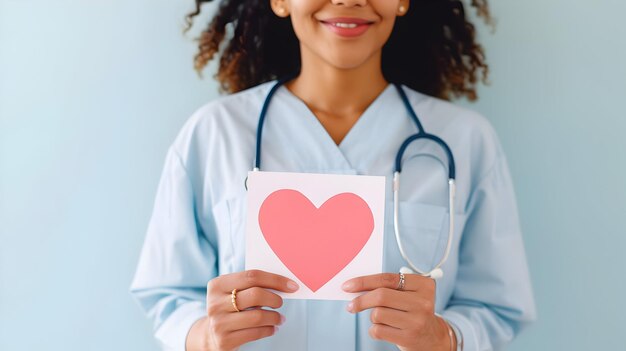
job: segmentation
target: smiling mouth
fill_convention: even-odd
[[[357,37],[365,33],[374,22],[372,22],[361,20],[354,20],[350,21],[346,20],[337,20],[332,22],[328,21],[321,21],[319,22],[329,29],[334,33],[342,37],[352,38],[353,37]]]

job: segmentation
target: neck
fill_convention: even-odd
[[[302,47],[302,68],[300,74],[293,80],[284,84],[288,89],[306,103],[311,110],[334,115],[335,117],[360,115],[388,85],[382,73],[381,58],[382,54],[380,51],[364,63],[355,68],[340,68],[330,65]]]

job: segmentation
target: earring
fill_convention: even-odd
[[[278,12],[281,14],[284,14],[285,13],[285,9],[283,8],[279,8]]]
[[[406,8],[404,8],[406,7],[402,5],[399,7],[399,11],[402,13],[404,13]]]

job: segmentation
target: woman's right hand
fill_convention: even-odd
[[[262,307],[278,308],[282,306],[282,298],[268,289],[289,293],[298,291],[298,285],[293,281],[283,276],[259,270],[249,270],[215,277],[207,285],[207,316],[194,323],[187,337],[186,344],[186,351],[226,351],[235,350],[245,343],[273,335],[285,319],[279,312],[263,309]],[[240,312],[236,311],[231,301],[231,291],[236,288],[236,304]]]

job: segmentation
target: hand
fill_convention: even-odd
[[[282,306],[282,298],[278,295],[265,289],[272,289],[288,293],[297,291],[298,285],[286,277],[258,270],[250,270],[220,276],[213,279],[207,284],[207,316],[194,324],[187,339],[188,351],[201,341],[202,346],[196,349],[202,350],[219,351],[235,350],[245,343],[273,335],[281,324],[285,321],[284,316],[277,312],[264,309],[262,307],[278,308]],[[231,291],[236,288],[236,304],[240,312],[236,311],[231,301]]]
[[[449,351],[451,347],[447,327],[444,321],[434,314],[435,302],[435,283],[433,279],[415,274],[405,274],[405,285],[403,290],[397,290],[400,279],[399,274],[385,273],[359,277],[344,282],[343,289],[348,292],[367,292],[352,300],[347,306],[348,312],[357,313],[368,309],[372,309],[370,318],[373,323],[368,332],[372,338],[389,342],[397,345],[400,350],[407,351]],[[456,347],[453,342],[452,347]]]

